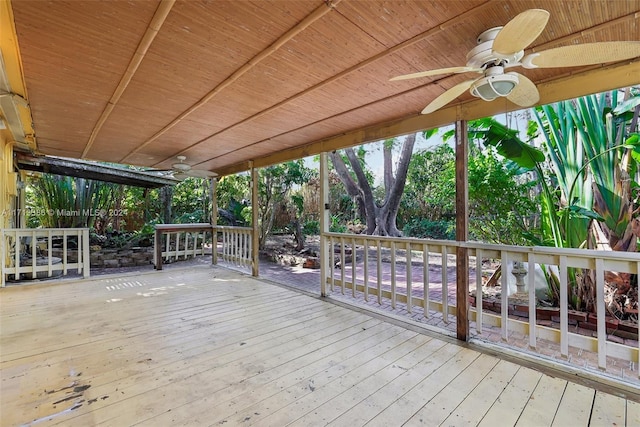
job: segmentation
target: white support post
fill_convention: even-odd
[[[329,201],[329,184],[328,157],[326,152],[320,153],[320,164],[319,168],[320,180],[320,198],[319,202],[320,234],[320,264],[321,268],[320,281],[321,279],[320,288],[321,296],[327,296],[327,280],[329,276],[329,272],[333,270],[332,265],[333,256],[330,252],[331,248],[326,235],[329,231],[330,218]]]

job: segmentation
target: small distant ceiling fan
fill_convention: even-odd
[[[477,37],[477,46],[468,53],[466,66],[437,69],[394,77],[391,81],[404,80],[445,74],[472,73],[483,74],[480,77],[464,81],[449,89],[436,98],[423,109],[422,114],[432,113],[444,106],[468,90],[472,95],[488,101],[501,97],[505,97],[517,105],[524,107],[535,105],[540,99],[539,93],[534,83],[522,74],[513,71],[505,72],[505,69],[520,66],[526,69],[583,66],[623,60],[640,56],[640,41],[624,41],[602,42],[565,46],[524,55],[524,49],[532,43],[543,31],[549,18],[549,12],[542,9],[530,9],[519,14],[503,27],[496,27],[485,31]]]
[[[183,162],[186,160],[186,156],[179,155],[175,158],[179,161],[172,164],[172,169],[161,172],[167,172],[171,174],[174,178],[179,180],[183,180],[189,177],[204,178],[210,178],[218,175],[216,173],[204,170],[196,169],[192,169],[192,166]]]

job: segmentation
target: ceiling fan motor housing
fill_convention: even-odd
[[[495,27],[485,31],[478,36],[477,41],[478,45],[467,54],[467,66],[474,68],[485,68],[491,65],[501,65],[505,66],[511,64],[517,64],[524,55],[524,50],[508,55],[502,55],[498,54],[492,50],[493,46],[493,42],[498,33],[503,27]]]

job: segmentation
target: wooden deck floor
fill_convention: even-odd
[[[129,276],[105,276],[87,281],[70,281],[0,289],[0,366],[1,372],[0,425],[128,426],[209,425],[312,426],[329,424],[337,426],[453,425],[524,426],[640,425],[640,404],[572,383],[460,346],[439,337],[415,332],[352,310],[220,268],[197,267],[186,270],[172,270]]]

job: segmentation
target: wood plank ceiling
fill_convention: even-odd
[[[252,159],[258,165],[413,130],[516,108],[504,99],[486,104],[466,93],[442,111],[422,117],[419,113],[424,106],[445,90],[470,77],[464,74],[439,76],[399,82],[388,82],[392,76],[437,68],[465,65],[467,52],[476,45],[476,36],[486,29],[502,25],[527,8],[543,8],[551,13],[547,27],[525,53],[576,43],[616,40],[640,40],[640,0],[457,1],[307,0],[211,1],[206,0],[148,1],[11,1],[39,151],[48,154],[168,169],[178,155],[185,155],[189,165],[223,174],[244,169]],[[640,57],[618,63],[584,67],[519,70],[539,86],[542,102],[640,83]]]

